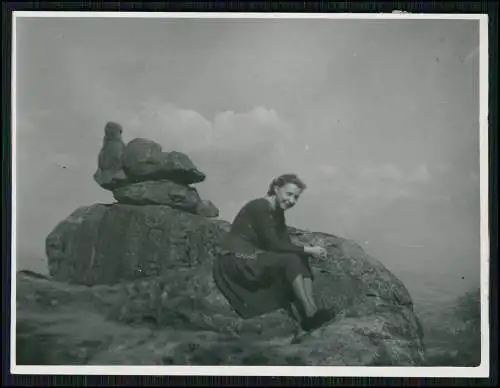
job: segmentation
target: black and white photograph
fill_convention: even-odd
[[[12,329],[11,372],[23,374],[161,374],[266,375],[487,377],[489,372],[488,273],[488,21],[486,15],[322,14],[15,12],[13,19],[12,94]]]

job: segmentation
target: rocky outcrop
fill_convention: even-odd
[[[45,239],[50,279],[26,271],[17,275],[17,361],[21,364],[94,364],[163,365],[167,364],[230,365],[282,365],[411,366],[425,363],[421,326],[413,310],[412,300],[405,286],[378,261],[366,254],[361,247],[352,241],[332,235],[290,228],[291,241],[326,247],[328,258],[311,262],[315,275],[314,292],[318,307],[335,310],[338,314],[332,322],[309,334],[297,336],[297,323],[284,311],[277,311],[247,320],[239,318],[214,284],[212,266],[221,238],[229,231],[230,223],[215,218],[218,211],[210,201],[200,199],[188,184],[156,175],[154,180],[132,181],[113,189],[117,203],[82,206],[60,222]],[[146,164],[158,157],[161,149],[151,142],[136,142],[144,153],[133,162]],[[136,177],[143,173],[151,178],[151,171],[145,167],[134,171]],[[130,172],[131,161],[123,170]],[[183,168],[189,166],[181,156]]]
[[[93,177],[100,187],[112,191],[115,199],[120,203],[133,204],[153,204],[166,205],[208,217],[218,217],[219,211],[211,201],[201,199],[196,189],[189,185],[202,182],[206,179],[206,175],[195,166],[188,155],[178,151],[164,152],[161,145],[151,140],[142,138],[136,138],[125,144],[122,139],[123,128],[120,124],[113,122],[108,122],[105,127],[105,133],[102,147],[98,156],[98,167]]]
[[[147,295],[156,288],[154,281],[129,283],[128,288],[123,284],[87,287],[31,277],[20,273],[17,278],[17,364],[88,365],[290,365],[398,366],[419,365],[423,359],[414,318],[411,313],[399,313],[399,308],[372,304],[371,313],[340,317],[335,321],[297,344],[292,344],[294,322],[281,311],[245,321],[237,318],[218,293],[214,293],[201,297],[201,287],[190,293],[183,290],[193,284],[178,288],[185,276],[170,285],[163,298],[156,299]],[[128,319],[120,316],[118,307],[123,300],[129,300],[128,307],[135,306],[135,317],[129,312]],[[158,322],[154,317],[159,308],[162,299],[164,320]]]
[[[169,152],[163,152],[161,145],[148,139],[136,138],[129,142],[125,148],[123,156],[123,163],[124,169],[127,175],[131,180],[136,181],[164,179],[169,179],[175,182],[186,184],[198,183],[204,181],[206,176],[195,166],[187,155],[183,153],[175,151]]]
[[[238,317],[213,283],[211,268],[219,239],[228,231],[230,224],[221,220],[210,219],[163,205],[98,204],[78,209],[59,224],[47,238],[47,253],[52,280],[37,279],[24,275],[19,277],[19,282],[27,290],[18,292],[21,298],[18,306],[26,315],[24,341],[31,336],[44,336],[48,326],[36,325],[35,309],[47,314],[43,306],[53,305],[55,322],[59,310],[86,311],[97,320],[114,332],[128,332],[130,338],[145,342],[141,346],[145,353],[148,346],[157,348],[141,362],[157,364],[182,362],[195,363],[203,361],[225,364],[316,365],[418,365],[423,362],[422,334],[419,322],[413,311],[412,300],[403,284],[378,261],[370,257],[354,242],[331,235],[289,228],[294,242],[323,245],[328,251],[328,259],[313,262],[315,295],[319,306],[340,311],[338,317],[330,324],[298,341],[294,336],[297,326],[284,310],[247,320]],[[100,339],[99,352],[91,346],[85,353],[89,363],[112,362],[135,363],[137,350],[134,344],[124,345],[112,336]],[[59,338],[61,344],[73,343]],[[116,351],[128,346],[128,351]]]
[[[113,191],[113,196],[118,202],[128,204],[146,205],[150,204],[166,205],[193,213],[197,213],[202,203],[202,201],[197,191],[192,187],[186,185],[182,185],[169,180],[165,180],[149,181],[133,183],[123,187],[118,188]]]
[[[219,215],[219,211],[217,207],[209,200],[202,200],[199,204],[198,202],[198,207],[196,213],[203,216],[208,217],[218,217]]]
[[[220,235],[219,227],[226,224],[218,220],[211,221],[203,217],[166,206],[154,205],[98,204],[87,207],[81,207],[56,226],[46,239],[46,251],[51,276],[57,280],[91,285],[96,284],[112,284],[122,281],[128,281],[147,276],[158,276],[172,269],[176,270],[210,264]]]

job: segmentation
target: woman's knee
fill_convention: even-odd
[[[299,275],[304,275],[305,272],[307,272],[304,267],[304,264],[300,256],[293,254],[285,254],[280,257],[280,263],[285,273],[285,277],[286,277],[291,281],[295,279]]]

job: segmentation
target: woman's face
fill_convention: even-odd
[[[288,183],[283,186],[279,187],[275,187],[276,199],[276,203],[281,209],[285,210],[289,209],[294,206],[297,202],[302,192],[302,191],[296,184],[292,183]]]

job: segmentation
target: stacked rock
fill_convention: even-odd
[[[164,152],[161,145],[153,141],[142,138],[135,138],[125,145],[122,139],[123,128],[119,123],[108,122],[105,127],[103,143],[98,160],[98,168],[94,175],[94,179],[102,188],[112,191],[114,198],[121,203],[140,205],[148,205],[152,204],[165,205],[207,217],[218,217],[219,211],[215,205],[209,200],[201,200],[197,190],[190,185],[205,181],[206,175],[196,167],[187,155],[179,151]]]

